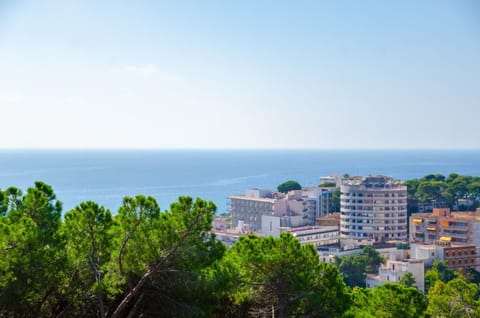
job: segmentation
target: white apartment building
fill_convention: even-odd
[[[369,176],[367,177],[354,177],[343,180],[341,188],[340,226],[341,236],[345,238],[362,239],[371,239],[378,242],[390,240],[407,240],[407,187],[400,182],[385,176]]]
[[[259,234],[263,236],[267,236],[270,235],[276,237],[280,236],[280,233],[289,232],[299,240],[301,244],[311,244],[317,247],[321,246],[339,244],[339,231],[338,226],[305,226],[293,227],[281,226],[282,222],[282,218],[273,216],[262,216],[262,228]]]
[[[311,244],[317,247],[321,246],[338,244],[339,240],[339,232],[338,227],[334,226],[327,226],[323,227],[315,226],[306,227],[294,228],[285,229],[285,232],[289,232],[299,240],[301,244]]]
[[[371,288],[390,282],[400,282],[401,278],[409,272],[412,274],[415,279],[415,285],[420,291],[424,292],[424,264],[423,260],[417,259],[409,259],[409,249],[398,249],[390,252],[390,256],[386,263],[380,266],[378,275],[368,275],[366,281],[366,287]]]

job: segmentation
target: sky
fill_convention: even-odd
[[[111,1],[68,0],[47,1],[0,0],[0,148],[109,148],[176,148],[325,149],[480,149],[480,2],[475,0],[373,1],[262,0],[224,1]]]

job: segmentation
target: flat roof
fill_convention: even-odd
[[[271,203],[275,203],[276,199],[272,198],[261,198],[251,197],[243,195],[233,195],[228,198],[233,199],[235,199],[247,201],[254,201]]]
[[[429,212],[415,213],[411,214],[410,218],[423,217],[430,218],[428,217],[435,218],[439,218],[453,220],[457,219],[458,220],[467,220],[480,221],[480,217],[479,215],[475,215],[476,212],[466,212],[454,211],[456,212],[451,212],[451,216],[441,216],[435,215],[431,212]]]

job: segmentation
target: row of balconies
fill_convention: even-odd
[[[454,237],[457,238],[467,239],[467,235],[465,234],[459,233],[447,232],[443,232],[443,235],[448,236]]]
[[[451,230],[468,231],[468,227],[466,226],[451,226],[449,225],[448,227],[444,226],[442,226],[442,228],[450,230]]]
[[[375,206],[384,207],[393,206],[395,207],[401,205],[405,205],[407,204],[406,200],[398,200],[398,202],[388,202],[390,203],[385,202],[381,203],[367,202],[366,203],[364,199],[364,202],[349,202],[354,200],[342,200],[344,199],[340,200],[341,205],[363,206]]]
[[[407,223],[406,215],[402,214],[401,215],[387,216],[389,217],[383,216],[378,216],[372,215],[374,216],[366,215],[362,216],[356,215],[357,216],[349,215],[341,215],[340,218],[342,220],[351,220],[349,219],[364,220],[401,220]]]
[[[358,216],[381,217],[385,217],[406,216],[406,212],[402,211],[387,211],[389,212],[383,211],[342,211],[340,214],[341,218],[343,216],[349,216],[353,217]]]
[[[376,232],[380,231],[378,226],[367,226],[370,228],[365,230],[363,226],[358,226],[358,228],[355,228],[355,226],[343,225],[339,227],[342,230],[347,230],[355,232]],[[388,231],[389,233],[404,232],[406,233],[406,227],[400,226],[393,227],[391,226],[389,227],[382,227],[385,228],[381,231]]]
[[[407,204],[406,200],[354,200],[346,198],[343,198],[339,201],[342,203],[351,203],[357,205],[368,205],[383,206],[388,205]]]
[[[406,210],[407,208],[406,204],[401,204],[394,206],[389,205],[389,206],[364,205],[353,205],[341,204],[341,211],[350,211],[348,210],[354,211],[358,210],[363,211],[378,211],[376,212],[383,211],[389,211]]]
[[[407,223],[401,220],[396,222],[382,222],[379,220],[362,220],[367,222],[362,222],[359,220],[356,222],[352,220],[348,221],[343,220],[339,223],[346,226],[351,225],[353,226],[358,225],[363,225],[368,226],[372,225],[385,226],[402,226],[407,227]]]
[[[346,185],[348,186],[342,186],[341,191],[342,189],[342,194],[348,195],[352,195],[352,197],[355,193],[357,197],[362,195],[365,197],[366,196],[381,195],[402,195],[406,196],[407,195],[407,191],[403,189],[395,188],[376,188],[372,192],[372,188],[367,188],[363,186],[350,186]]]
[[[445,258],[452,259],[460,259],[467,258],[476,257],[476,256],[475,252],[474,254],[470,254],[460,255],[451,256],[445,255]]]
[[[369,209],[356,209],[355,207],[351,208],[342,207],[340,212],[343,213],[355,213],[382,214],[397,213],[401,212],[406,213],[407,209],[402,207],[403,208],[394,209],[396,208],[388,209],[381,208]]]

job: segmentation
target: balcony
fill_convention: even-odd
[[[443,235],[452,237],[457,238],[467,239],[467,235],[463,233],[453,232],[449,232],[445,231],[444,230]]]

